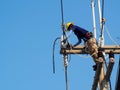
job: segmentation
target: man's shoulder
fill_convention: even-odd
[[[73,28],[73,30],[79,30],[80,28],[81,27],[75,25],[71,28]]]
[[[74,30],[81,31],[88,31],[83,28],[79,26],[74,25],[76,26],[73,27]]]

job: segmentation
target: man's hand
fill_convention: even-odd
[[[68,43],[67,46],[67,48],[73,48],[72,44],[70,43]]]

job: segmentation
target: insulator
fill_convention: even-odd
[[[102,51],[99,51],[98,53],[98,57],[103,57],[103,55]]]
[[[67,40],[66,42],[67,39],[68,38],[62,35],[61,38],[61,48],[66,48],[68,44]]]
[[[110,51],[109,56],[109,58],[114,58],[114,55],[113,51]]]

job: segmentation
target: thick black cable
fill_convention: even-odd
[[[104,17],[104,0],[102,0],[102,17]]]
[[[62,20],[62,26],[64,23],[64,13],[63,8],[63,4],[62,0],[60,0],[61,2],[60,1],[61,6],[61,10]]]
[[[53,49],[52,57],[53,69],[53,73],[55,73],[55,64],[54,55],[55,49],[56,41],[60,39],[60,37],[58,37],[54,40]]]
[[[64,23],[64,13],[63,6],[63,2],[64,1],[60,0],[61,8],[61,14],[62,18],[61,16],[62,20],[62,25],[63,35],[65,35],[65,31],[63,30],[65,30]]]

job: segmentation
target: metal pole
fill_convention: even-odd
[[[102,28],[102,20],[101,7],[100,0],[98,0],[98,8],[99,16],[100,24],[100,28]]]
[[[94,1],[95,0],[92,0],[92,5],[91,3],[92,7],[92,11],[93,23],[94,35],[95,38],[97,38],[96,31],[96,25],[95,14],[95,10],[94,6],[95,8]]]
[[[99,45],[100,47],[104,45],[104,40],[103,31],[102,20],[101,7],[100,1],[102,0],[98,0],[98,10],[99,14],[100,26],[100,34]]]

